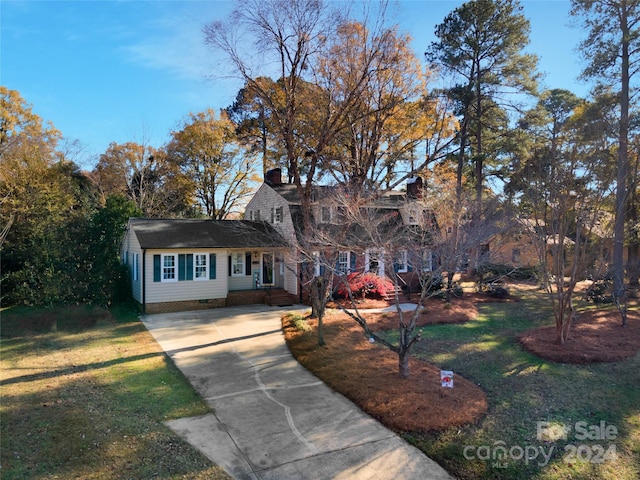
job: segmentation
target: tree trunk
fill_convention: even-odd
[[[635,228],[631,227],[629,234],[627,252],[627,266],[629,286],[637,290],[640,285],[640,228]],[[632,173],[631,177],[632,179],[628,186],[629,197],[628,206],[628,224],[637,226],[640,225],[638,207],[638,200],[635,192],[637,191],[637,177],[638,173],[637,168]]]
[[[614,231],[614,241],[612,265],[613,269],[613,292],[614,300],[621,314],[623,326],[626,326],[626,302],[624,284],[624,265],[623,260],[624,240],[625,210],[627,203],[627,190],[626,186],[628,171],[628,142],[629,120],[629,50],[630,34],[627,19],[627,11],[623,4],[620,17],[622,38],[621,67],[620,117],[619,132],[619,143],[617,163],[617,180],[615,206],[616,204]]]
[[[575,311],[572,302],[572,294],[571,290],[566,292],[561,292],[558,296],[558,301],[556,315],[556,322],[557,344],[564,345],[568,339]]]
[[[324,338],[323,325],[323,315],[318,315],[318,346],[322,347],[326,345],[326,342]]]
[[[326,303],[324,299],[326,295],[326,282],[323,277],[316,278],[313,287],[309,290],[311,290],[312,313],[314,313],[318,321],[318,346],[322,346],[326,345],[323,333],[323,320]]]
[[[398,355],[399,364],[399,375],[403,378],[409,378],[410,374],[409,369],[409,349],[401,345]]]

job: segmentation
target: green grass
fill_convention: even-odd
[[[489,402],[489,413],[475,425],[438,432],[415,432],[405,437],[459,479],[513,479],[530,478],[542,480],[561,479],[640,479],[640,355],[619,363],[580,365],[558,364],[544,360],[525,351],[517,342],[518,333],[531,328],[552,324],[552,313],[539,298],[526,297],[518,303],[482,305],[478,319],[464,324],[423,327],[423,339],[414,351],[416,356],[475,382],[485,391]],[[580,439],[581,434],[576,429],[576,422],[585,422],[586,426],[600,426],[602,421],[617,428],[616,439]],[[565,440],[556,438],[537,439],[537,421],[572,427]],[[510,452],[502,462],[485,456],[501,453],[498,446],[505,446]],[[522,449],[528,448],[532,457],[534,448],[539,456],[533,459],[518,458]],[[600,445],[606,453],[616,449],[616,457],[601,455]],[[548,464],[542,457],[541,447],[547,455],[552,451]],[[589,462],[588,458],[605,461],[601,463]]]
[[[284,318],[289,324],[295,328],[300,331],[306,332],[312,330],[308,324],[307,319],[307,314],[292,313],[288,313]]]
[[[70,307],[54,309],[13,308],[1,311],[0,385],[2,398],[0,406],[0,443],[1,475],[3,479],[85,478],[90,479],[126,478],[162,478],[225,479],[229,477],[199,452],[183,441],[162,423],[166,420],[208,413],[208,408],[183,375],[166,356],[140,322],[127,310],[116,311],[117,317],[100,308]]]

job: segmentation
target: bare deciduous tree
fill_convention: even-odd
[[[363,99],[369,102],[386,94],[390,72],[406,64],[404,57],[394,50],[394,45],[407,44],[394,28],[385,26],[386,2],[381,2],[377,15],[361,23],[346,21],[342,12],[330,11],[322,1],[307,2],[300,0],[247,0],[238,3],[228,22],[214,22],[203,28],[207,43],[225,54],[233,69],[245,86],[271,116],[270,121],[286,156],[287,175],[296,188],[300,199],[302,214],[301,234],[298,239],[304,257],[311,258],[314,247],[311,235],[316,223],[313,201],[313,189],[336,145],[336,141],[354,122],[376,113],[383,115],[396,109],[401,100],[399,96],[383,103],[363,105]],[[305,278],[314,278],[311,262],[304,262]],[[244,50],[239,38],[252,40],[252,50]],[[277,80],[273,81],[264,75],[273,75]],[[312,296],[317,294],[317,289],[311,289]]]
[[[528,115],[527,129],[536,139],[536,145],[515,163],[520,166],[514,173],[512,180],[521,194],[519,199],[522,210],[531,214],[532,235],[536,241],[542,272],[542,281],[553,303],[558,343],[564,345],[569,335],[575,312],[574,295],[577,282],[584,277],[592,233],[599,223],[604,200],[610,192],[613,178],[611,170],[603,167],[609,163],[613,153],[613,140],[607,133],[608,123],[605,106],[599,103],[587,104],[565,90],[553,90],[543,95],[537,108]]]

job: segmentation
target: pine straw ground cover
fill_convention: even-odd
[[[524,332],[519,338],[520,343],[528,350],[543,358],[562,363],[585,364],[597,362],[617,362],[635,356],[640,349],[640,312],[637,308],[627,311],[627,327],[622,327],[619,315],[615,309],[592,309],[578,313],[572,325],[569,337],[561,349],[556,342],[556,326],[547,326],[534,329]]]
[[[446,308],[442,302],[431,301],[421,319],[423,338],[414,349],[410,380],[401,380],[397,374],[397,357],[380,346],[370,344],[350,318],[335,313],[326,317],[327,347],[317,348],[316,325],[312,319],[283,319],[287,341],[300,362],[335,389],[351,398],[366,411],[398,432],[459,479],[614,479],[637,480],[640,476],[640,336],[636,330],[638,322],[638,301],[633,299],[629,309],[629,325],[622,331],[615,308],[578,302],[580,315],[569,338],[579,345],[568,344],[568,350],[612,352],[631,346],[632,356],[619,361],[585,363],[582,355],[572,356],[574,363],[560,363],[542,358],[522,346],[521,338],[536,338],[543,351],[554,352],[562,348],[552,340],[536,333],[553,329],[553,316],[547,295],[531,285],[511,285],[512,297],[500,303],[465,294],[464,299],[454,299],[452,308]],[[576,436],[575,424],[616,426],[617,433],[614,439],[581,439]],[[550,456],[530,459],[510,457],[495,461],[496,445],[519,448],[543,449]],[[397,339],[397,318],[392,314],[366,314],[369,322],[385,332],[385,337],[392,341]],[[541,439],[537,438],[537,424],[541,421],[569,429],[567,438]],[[439,386],[439,368],[454,370],[454,393]],[[465,403],[446,409],[458,387],[466,388]],[[598,331],[598,344],[578,332],[588,326]],[[602,460],[597,454],[601,446],[616,453]],[[493,458],[479,458],[480,448],[488,448]],[[358,308],[378,308],[385,304],[363,303]]]
[[[300,329],[300,322],[290,321],[293,317],[284,317],[283,326],[287,342],[298,361],[335,390],[342,393],[375,418],[396,431],[407,431],[441,429],[456,425],[476,422],[487,411],[487,402],[483,391],[472,382],[458,376],[454,379],[455,388],[442,388],[440,380],[440,368],[415,358],[410,359],[410,379],[401,379],[398,374],[398,356],[383,346],[372,343],[365,337],[360,326],[342,312],[329,310],[324,319],[324,336],[327,344],[320,348],[317,344],[317,319],[306,318],[307,330]],[[439,299],[428,302],[428,314],[421,314],[418,323],[419,328],[431,323],[463,322],[475,317],[477,311],[473,302],[468,299],[459,299],[452,308],[444,309],[431,307],[443,303]],[[366,318],[373,331],[380,331],[396,328],[398,313],[369,313]],[[373,308],[387,303],[366,302],[359,306]]]

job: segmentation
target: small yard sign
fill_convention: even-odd
[[[453,388],[453,373],[454,372],[450,371],[441,370],[440,374],[441,382],[441,386],[444,387]]]

